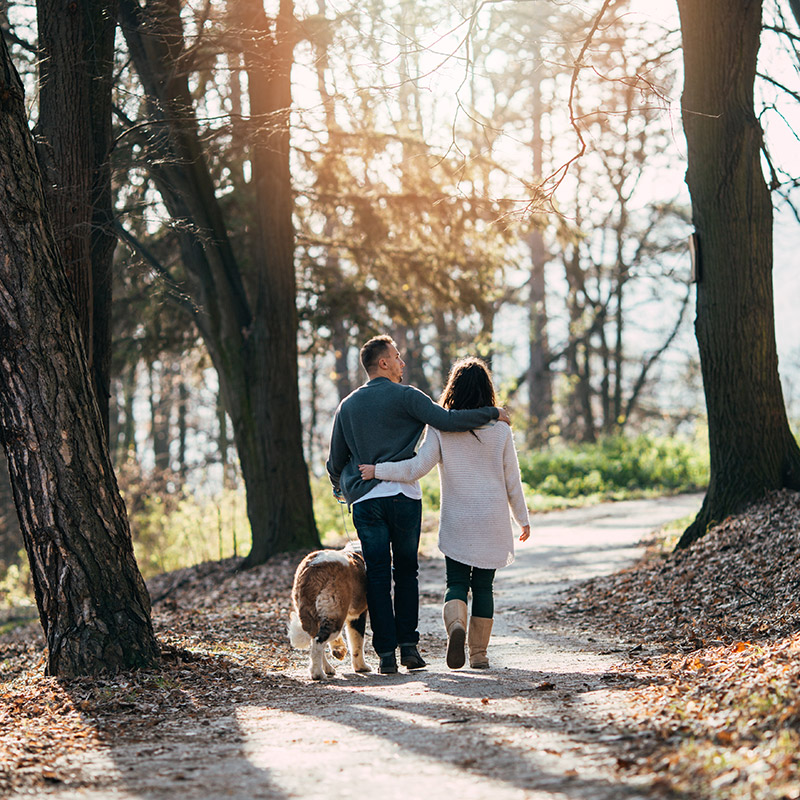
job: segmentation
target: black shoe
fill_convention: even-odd
[[[392,652],[388,654],[380,655],[379,673],[384,674],[394,674],[398,672],[397,662],[395,652]]]
[[[425,667],[426,663],[415,645],[408,645],[400,647],[401,657],[401,664],[411,670]]]

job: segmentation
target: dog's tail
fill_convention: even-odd
[[[323,617],[320,621],[320,625],[318,633],[315,638],[318,643],[323,644],[334,634],[336,634],[340,631],[342,626],[339,624],[337,625],[336,621],[326,617]]]
[[[288,627],[288,635],[292,646],[298,649],[308,649],[311,642],[311,637],[303,628],[297,612],[292,611],[290,615],[290,619]]]

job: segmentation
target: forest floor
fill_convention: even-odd
[[[800,561],[800,495],[783,492],[716,527],[692,549],[667,557],[675,538],[646,535],[665,522],[697,511],[699,496],[632,501],[534,516],[531,541],[518,547],[518,561],[497,575],[495,631],[490,647],[491,670],[447,670],[439,610],[444,568],[428,533],[421,568],[421,648],[430,666],[396,675],[356,674],[343,662],[333,680],[316,683],[307,678],[306,655],[289,649],[285,633],[292,574],[303,553],[272,558],[265,566],[237,573],[238,561],[209,563],[151,580],[155,627],[163,649],[162,669],[65,683],[43,676],[42,639],[34,624],[0,636],[0,797],[98,800],[349,798],[360,792],[390,800],[448,792],[466,800],[690,798],[800,798]]]

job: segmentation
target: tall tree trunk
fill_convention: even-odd
[[[117,0],[87,0],[81,3],[65,3],[54,0],[37,0],[37,18],[40,56],[39,69],[39,116],[36,128],[39,162],[45,176],[46,201],[71,287],[74,293],[101,417],[107,436],[110,392],[111,308],[111,271],[116,237],[114,229],[109,157],[112,141],[111,108],[114,42],[117,14]]]
[[[619,258],[616,268],[618,272],[614,295],[615,299],[615,307],[613,319],[615,332],[615,341],[613,351],[614,370],[613,399],[613,426],[620,426],[625,422],[622,418],[623,408],[623,383],[624,347],[623,338],[624,322],[623,303],[625,279],[623,275],[624,266]]]
[[[565,254],[563,258],[564,271],[568,286],[566,301],[569,318],[568,337],[565,349],[566,363],[566,377],[568,381],[565,420],[563,427],[564,437],[568,440],[587,441],[587,433],[592,427],[591,417],[587,418],[585,405],[583,401],[585,385],[580,361],[581,349],[587,335],[585,320],[585,303],[581,301],[583,277],[580,265],[580,248],[576,241],[570,254]],[[578,424],[582,418],[583,426]]]
[[[298,385],[296,283],[294,256],[293,198],[289,160],[289,117],[291,109],[291,71],[296,33],[292,0],[280,0],[278,18],[270,22],[263,11],[263,0],[239,0],[250,37],[245,52],[251,113],[256,123],[253,151],[253,175],[259,219],[258,276],[252,326],[244,343],[249,365],[248,400],[257,420],[264,415],[271,423],[248,436],[237,435],[237,446],[248,488],[247,497],[250,520],[262,520],[268,527],[272,541],[254,536],[252,549],[244,564],[253,565],[264,562],[274,551],[273,541],[316,543],[317,539],[307,467],[304,460]]]
[[[701,273],[697,288],[696,336],[698,341],[708,416],[711,473],[708,491],[698,517],[684,533],[678,547],[686,547],[704,534],[709,526],[761,497],[766,490],[786,487],[800,490],[800,452],[788,426],[778,373],[772,288],[772,202],[763,177],[760,155],[763,134],[754,113],[753,90],[761,25],[761,0],[678,0],[683,38],[685,77],[682,110],[688,149],[687,183],[692,197],[694,222],[701,248]]]
[[[182,482],[185,482],[188,472],[187,455],[188,441],[188,409],[190,393],[187,385],[178,372],[177,377],[178,384],[177,388],[178,392],[177,415],[178,447],[177,459],[178,469]],[[180,366],[176,365],[178,371]]]
[[[134,414],[134,403],[136,391],[136,384],[137,364],[132,364],[127,368],[122,381],[123,386],[124,416],[122,440],[122,458],[126,459],[130,457],[136,458],[137,454],[136,441],[136,428]]]
[[[607,341],[605,324],[598,326],[598,334],[600,341],[599,353],[602,366],[602,373],[599,392],[600,398],[602,421],[602,430],[604,434],[608,434],[614,429],[616,422],[612,416],[610,390],[610,375],[611,371],[610,352]]]
[[[596,429],[592,404],[593,394],[591,384],[591,347],[588,334],[578,348],[578,352],[582,357],[582,364],[579,368],[579,380],[578,387],[581,411],[584,421],[584,426],[582,434],[582,441],[588,443],[596,443]]]
[[[135,0],[120,0],[121,22],[134,65],[150,99],[152,116],[158,123],[152,144],[160,149],[149,154],[148,169],[171,215],[178,221],[183,263],[190,279],[184,288],[194,300],[193,315],[218,374],[221,394],[230,416],[245,485],[253,543],[246,565],[260,564],[276,552],[318,545],[308,473],[303,457],[297,373],[297,323],[293,253],[292,206],[288,159],[289,81],[293,47],[291,5],[283,0],[280,25],[274,31],[260,3],[238,3],[236,16],[247,21],[239,35],[247,51],[251,113],[258,126],[254,131],[253,180],[258,196],[257,205],[260,225],[257,263],[248,298],[201,144],[187,77],[180,69],[183,38],[178,4],[155,0],[144,8]]]
[[[166,481],[166,475],[170,467],[170,455],[169,448],[170,442],[171,390],[169,373],[162,362],[157,366],[153,364],[149,365],[149,392],[151,427],[151,435],[156,476],[160,483]]]
[[[15,562],[23,545],[22,537],[17,516],[6,459],[0,457],[0,570],[6,569],[10,564]]]
[[[233,488],[235,484],[235,466],[230,462],[229,455],[229,451],[231,444],[228,431],[228,417],[224,402],[220,394],[217,395],[217,409],[218,431],[217,441],[220,463],[222,468],[223,488],[228,489]]]
[[[0,298],[0,427],[25,545],[30,561],[37,604],[48,647],[47,673],[67,677],[108,670],[153,666],[159,654],[152,627],[148,594],[134,558],[126,511],[117,487],[94,394],[75,306],[50,224],[45,215],[44,193],[26,117],[23,89],[3,41],[0,45],[0,93],[4,113],[0,117]]]
[[[528,447],[544,445],[549,437],[548,429],[553,409],[552,388],[552,374],[550,370],[550,361],[546,296],[545,267],[548,257],[541,228],[537,227],[531,232],[528,242],[531,256],[531,266],[529,284],[529,365],[527,378],[529,398],[529,415],[527,435]],[[541,78],[538,74],[534,76],[532,106],[533,128],[532,147],[534,180],[543,180],[543,158],[544,144],[542,131],[543,111],[541,92]],[[538,60],[538,51],[534,58]]]
[[[354,389],[348,364],[348,357],[350,345],[347,320],[342,319],[332,321],[332,330],[331,341],[334,352],[334,375],[333,379],[335,384],[339,401],[348,396]],[[339,270],[338,259],[335,268]]]
[[[406,364],[404,372],[404,383],[412,385],[429,395],[432,391],[429,380],[425,372],[422,354],[422,346],[419,341],[416,329],[403,325],[398,325],[395,332],[396,341]]]

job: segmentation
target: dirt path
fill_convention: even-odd
[[[621,569],[637,555],[639,538],[665,522],[698,511],[700,496],[626,502],[535,517],[531,542],[519,547],[516,564],[498,573],[495,632],[490,647],[491,671],[446,670],[440,616],[443,562],[426,561],[422,570],[421,647],[430,665],[424,670],[392,676],[356,675],[343,666],[334,680],[318,685],[307,680],[304,667],[269,676],[241,669],[243,702],[230,704],[218,714],[162,721],[149,737],[111,742],[101,751],[93,750],[68,766],[75,779],[67,786],[44,787],[14,797],[56,797],[60,800],[162,800],[173,797],[196,800],[314,798],[333,800],[361,795],[382,800],[430,800],[448,795],[459,800],[535,800],[651,798],[647,782],[632,783],[615,769],[628,733],[625,725],[626,695],[634,679],[612,668],[635,642],[608,641],[577,623],[569,631],[555,625],[542,610],[555,594],[575,580]]]

